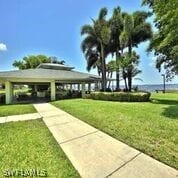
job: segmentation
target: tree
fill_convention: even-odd
[[[152,32],[150,23],[147,23],[146,20],[150,14],[146,12],[142,11],[137,11],[132,14],[125,13],[121,11],[120,7],[118,7],[113,10],[113,14],[109,21],[106,20],[107,10],[106,8],[101,9],[97,20],[92,19],[92,25],[85,25],[82,27],[81,34],[86,36],[85,37],[82,42],[81,47],[87,61],[87,70],[89,70],[93,67],[97,67],[98,71],[100,70],[102,74],[102,88],[105,92],[106,86],[106,64],[105,59],[108,54],[112,54],[112,56],[116,55],[116,74],[117,84],[116,88],[119,88],[119,77],[120,67],[118,62],[125,49],[127,49],[131,59],[132,57],[132,52],[133,48],[138,46],[142,42],[146,41],[152,37]],[[131,91],[132,87],[132,80],[133,68],[127,68],[128,90]]]
[[[112,56],[115,52],[116,59],[116,63],[118,63],[118,61],[117,61],[120,57],[120,53],[119,51],[121,50],[121,46],[119,38],[123,29],[123,14],[121,13],[121,9],[119,6],[113,9],[113,13],[111,19],[109,20],[111,31],[110,49],[110,51],[112,54]],[[116,73],[116,89],[119,89],[120,87],[120,78],[119,71],[119,67],[117,64]]]
[[[23,59],[21,60],[15,60],[13,64],[12,65],[17,68],[21,70],[24,69],[35,68],[42,63],[52,63],[63,64],[66,62],[62,60],[62,61],[57,60],[56,56],[55,58],[53,57],[48,57],[44,55],[30,55],[28,56],[23,57]]]
[[[113,73],[114,72],[116,71],[116,61],[112,60],[110,61],[106,64],[107,77],[111,79],[112,79]],[[107,88],[110,88],[111,82],[109,79]]]
[[[135,51],[132,51],[131,57],[129,52],[122,53],[124,54],[120,57],[119,64],[121,71],[122,77],[124,81],[125,85],[125,91],[129,91],[129,87],[128,89],[129,84],[129,80],[130,74],[132,79],[138,75],[140,72],[141,74],[141,70],[138,69],[139,59],[139,55],[137,55]],[[130,73],[131,71],[131,75]]]
[[[59,64],[60,64],[64,65],[65,63],[65,61],[63,60],[58,60],[58,58],[54,56],[50,56],[49,59],[50,59],[50,63]]]
[[[124,14],[124,23],[123,30],[120,36],[121,43],[123,48],[127,47],[128,49],[128,55],[129,53],[131,59],[132,55],[132,51],[133,47],[138,47],[138,44],[147,40],[151,38],[152,37],[152,33],[151,24],[147,22],[146,21],[147,17],[149,17],[149,13],[142,11],[137,11],[132,14]],[[132,87],[132,68],[128,68],[127,74],[128,76],[128,90],[131,91]],[[123,52],[123,49],[122,50]]]
[[[110,30],[108,22],[106,20],[107,10],[106,8],[102,8],[99,13],[98,19],[96,20],[92,19],[92,25],[85,25],[83,26],[81,31],[81,35],[85,35],[85,37],[83,41],[82,42],[81,46],[83,53],[84,53],[87,60],[87,69],[89,70],[95,65],[98,60],[101,64],[102,80],[102,88],[104,92],[106,89],[106,82],[107,84],[106,77],[106,64],[105,59],[107,54],[106,53],[106,47],[109,43],[110,37]]]
[[[170,1],[162,0],[143,0],[143,5],[148,5],[152,10],[153,15],[154,13],[155,20],[154,20],[157,30],[153,36],[148,51],[153,51],[156,56],[157,56],[156,66],[161,72],[162,65],[166,70],[166,74],[167,80],[171,80],[174,76],[174,75],[178,74],[178,59],[177,61],[178,53],[178,5],[178,1],[176,0],[168,0]]]

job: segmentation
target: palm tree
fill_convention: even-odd
[[[101,64],[102,80],[102,88],[105,92],[106,88],[106,64],[105,59],[107,55],[106,51],[106,47],[109,43],[110,37],[110,31],[108,22],[106,20],[107,10],[106,8],[102,8],[99,13],[98,19],[96,20],[92,19],[93,24],[91,25],[85,25],[83,26],[81,31],[81,35],[85,35],[85,37],[83,41],[82,42],[81,46],[83,53],[84,53],[87,60],[87,69],[89,70],[94,66],[95,66],[97,61],[99,61]]]
[[[129,64],[129,61],[125,59],[124,55],[122,55],[118,61],[119,61],[120,70],[121,72],[122,78],[124,81],[125,87],[125,91],[128,91],[127,78],[127,68]]]
[[[100,77],[102,73],[101,64],[99,61],[99,59],[93,66],[94,69],[97,68],[97,72]]]
[[[128,53],[130,56],[131,58],[132,54],[132,51],[133,47],[137,47],[140,43],[152,38],[152,33],[151,24],[145,21],[150,14],[146,12],[142,11],[137,11],[132,14],[125,14],[124,17],[124,27],[120,37],[122,40],[123,47],[128,47]],[[131,91],[132,85],[132,68],[128,68],[127,74],[128,76],[128,90]]]
[[[125,85],[125,91],[129,91],[129,78],[130,72],[129,74],[130,70],[132,72],[131,75],[132,80],[137,75],[142,72],[141,71],[141,69],[140,71],[137,67],[139,63],[139,55],[137,55],[135,51],[132,51],[132,55],[130,56],[129,52],[122,53],[124,54],[120,57],[119,62],[119,64],[121,69],[122,77],[124,81]]]
[[[106,70],[108,74],[107,77],[111,79],[112,79],[113,73],[114,72],[116,71],[116,61],[112,60],[110,61],[106,64]],[[108,86],[107,88],[110,88],[111,82],[109,79]]]
[[[113,9],[113,14],[109,22],[110,23],[111,33],[110,47],[110,51],[112,54],[112,56],[115,52],[116,60],[116,62],[117,64],[120,57],[120,52],[119,52],[121,48],[121,46],[120,42],[119,37],[123,29],[123,16],[122,18],[123,14],[121,13],[121,9],[119,6]],[[116,72],[116,88],[119,89],[120,87],[120,80],[119,65],[117,65]]]

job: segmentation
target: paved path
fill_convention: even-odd
[[[39,113],[33,113],[31,114],[27,114],[19,115],[15,115],[3,117],[0,117],[0,123],[4,123],[13,121],[13,122],[17,121],[21,121],[30,120],[42,118],[41,117]]]
[[[102,132],[81,121],[73,116],[47,103],[40,104],[33,104],[39,113],[42,117],[47,126],[61,147],[76,169],[83,178],[103,178],[107,177],[114,178],[173,178],[178,177],[178,172],[174,169],[136,150]]]

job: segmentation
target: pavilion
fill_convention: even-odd
[[[74,67],[66,66],[66,65],[47,63],[43,63],[38,66],[38,67],[34,69],[30,69],[20,70],[10,71],[0,72],[0,83],[6,84],[5,85],[5,100],[6,104],[9,104],[13,102],[13,86],[16,85],[32,85],[37,86],[44,85],[48,85],[50,89],[50,99],[52,100],[56,100],[56,85],[63,85],[61,86],[69,85],[71,89],[73,85],[77,85],[78,91],[81,91],[82,95],[83,98],[85,94],[86,83],[88,86],[88,90],[91,90],[91,83],[96,84],[100,83],[101,79],[99,76],[95,75],[91,75],[87,73],[77,72],[79,71],[73,71]]]

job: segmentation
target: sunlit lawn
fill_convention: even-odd
[[[0,117],[5,116],[15,115],[24,114],[35,113],[36,111],[36,110],[33,106],[32,104],[13,104],[11,105],[0,105]]]
[[[64,100],[53,102],[54,105],[68,112],[82,120],[107,133],[114,137],[143,152],[173,167],[178,168],[178,94],[171,94],[173,93],[163,94],[160,93],[152,95],[152,101],[145,103],[135,103],[117,102],[99,101],[86,99],[82,99]]]
[[[5,90],[1,89],[0,90],[0,94],[5,93]]]
[[[27,93],[29,89],[27,88],[24,88],[20,89],[14,89],[13,92],[15,93],[22,92]],[[0,89],[0,94],[5,93],[5,89]]]
[[[0,152],[0,177],[4,177],[3,174],[4,170],[10,169],[11,170],[28,170],[32,169],[45,170],[47,171],[48,177],[55,178],[74,178],[79,177],[78,173],[73,167],[57,143],[42,120],[38,120],[6,123],[7,124],[0,124],[0,143],[1,147]],[[20,176],[15,176],[18,177]]]

